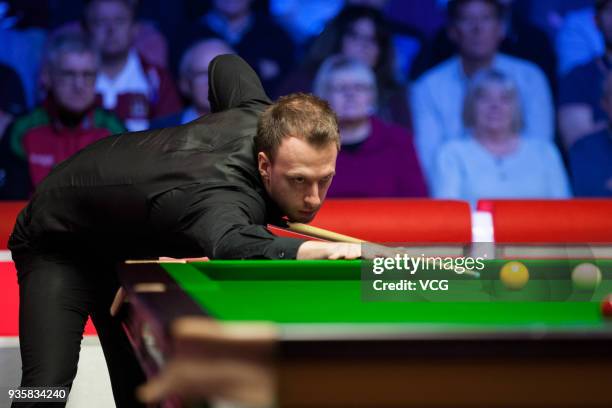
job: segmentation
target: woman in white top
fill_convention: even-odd
[[[523,117],[516,85],[508,76],[496,70],[484,70],[476,75],[468,86],[463,106],[463,119],[465,127],[468,131],[465,138],[448,142],[440,149],[437,158],[433,182],[433,195],[438,198],[453,198],[466,200],[475,205],[479,199],[496,198],[567,198],[570,194],[567,176],[557,149],[551,142],[522,137]]]

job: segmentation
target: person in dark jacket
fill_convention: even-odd
[[[109,308],[118,287],[113,265],[124,259],[161,256],[184,257],[292,259],[355,258],[362,254],[358,244],[326,243],[274,236],[264,227],[286,216],[290,221],[309,222],[319,209],[334,174],[339,142],[336,116],[326,103],[311,95],[290,95],[271,105],[255,72],[238,56],[224,55],[214,59],[209,67],[211,114],[183,126],[109,137],[92,144],[55,168],[38,187],[26,208],[20,213],[9,243],[18,273],[20,292],[20,343],[23,366],[22,386],[70,386],[75,375],[82,331],[89,313],[97,328],[106,357],[117,407],[136,406],[134,387],[144,379],[118,321],[109,315]]]

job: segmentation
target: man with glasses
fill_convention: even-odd
[[[76,33],[68,33],[53,38],[48,46],[44,76],[48,87],[47,97],[41,105],[29,114],[17,119],[8,133],[7,143],[12,154],[22,165],[22,171],[29,174],[29,191],[43,180],[50,171],[58,164],[89,144],[110,135],[123,132],[124,128],[118,119],[110,113],[96,107],[96,94],[95,85],[99,64],[99,59],[94,47],[87,37]]]
[[[208,92],[209,88],[208,79],[208,67],[211,61],[218,55],[234,53],[230,46],[220,39],[213,38],[202,40],[196,43],[185,52],[181,60],[179,68],[180,79],[179,86],[182,93],[192,104],[183,110],[161,118],[153,120],[150,127],[154,129],[170,127],[181,125],[192,121],[203,115],[210,113],[211,108],[208,98]]]

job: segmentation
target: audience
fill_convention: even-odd
[[[523,123],[522,106],[518,88],[509,75],[493,70],[485,70],[478,73],[471,82],[467,90],[463,107],[463,124],[469,131],[469,138],[449,141],[439,150],[432,185],[433,195],[438,198],[450,198],[467,200],[475,205],[479,199],[500,198],[566,198],[570,195],[567,179],[560,156],[554,145],[548,141],[521,137]]]
[[[208,67],[210,62],[217,56],[223,54],[230,54],[234,52],[226,43],[221,40],[215,39],[209,39],[200,41],[187,50],[181,61],[179,70],[180,80],[180,89],[184,96],[191,101],[191,105],[185,109],[177,113],[152,121],[151,128],[161,128],[175,126],[190,122],[210,112],[210,104],[208,98]]]
[[[6,138],[14,158],[19,161],[24,171],[19,175],[29,174],[28,180],[22,182],[16,187],[20,192],[13,194],[25,199],[32,188],[42,181],[53,167],[87,145],[106,136],[124,131],[123,125],[112,114],[95,107],[95,81],[99,66],[99,57],[90,40],[80,34],[69,33],[55,37],[48,46],[46,60],[48,71],[49,93],[43,104],[30,113],[15,120]]]
[[[338,116],[342,147],[337,160],[336,175],[328,191],[328,197],[420,197],[428,195],[410,135],[406,130],[398,126],[386,123],[375,115],[377,87],[375,75],[369,66],[358,60],[342,56],[332,56],[323,63],[316,77],[314,86],[315,94],[327,100]]]
[[[329,100],[339,116],[343,148],[338,161],[338,174],[329,195],[340,197],[401,196],[461,196],[473,202],[480,196],[547,197],[568,195],[566,178],[551,140],[556,132],[564,146],[577,196],[610,196],[611,96],[607,77],[612,66],[612,0],[429,0],[406,2],[399,0],[341,0],[302,2],[291,0],[183,0],[170,4],[162,0],[73,0],[61,1],[19,0],[0,3],[0,199],[24,199],[51,168],[91,141],[122,131],[169,127],[186,123],[209,113],[207,67],[216,55],[235,52],[245,58],[259,73],[269,94],[274,97],[291,92],[315,92]],[[516,108],[507,101],[515,99],[519,109],[509,129],[507,111]],[[559,103],[556,123],[550,84]],[[421,72],[408,94],[405,78],[414,78]],[[181,99],[167,65],[171,67],[181,91]],[[550,191],[540,188],[547,176]],[[516,181],[527,172],[523,184]]]
[[[583,136],[604,129],[607,125],[607,116],[601,105],[603,84],[605,77],[612,67],[612,0],[597,0],[596,21],[605,41],[605,50],[599,55],[582,65],[576,67],[560,81],[559,104],[559,128],[564,144],[568,148]]]
[[[612,197],[612,101],[612,73],[608,73],[605,81],[602,100],[602,105],[608,117],[607,126],[596,132],[582,138],[572,145],[569,152],[570,163],[574,192],[576,196],[589,197]]]
[[[391,35],[394,49],[394,55],[396,72],[397,78],[401,81],[406,82],[414,60],[418,54],[426,40],[425,36],[416,26],[400,20],[398,17],[407,13],[414,13],[417,8],[426,8],[427,2],[422,0],[416,6],[410,2],[400,2],[388,0],[347,0],[347,4],[352,5],[358,5],[370,7],[376,9],[384,16],[386,28]],[[396,13],[392,13],[392,8],[395,2]]]
[[[369,7],[359,6],[347,6],[338,16],[327,25],[324,31],[312,44],[309,52],[300,68],[289,76],[280,90],[280,95],[292,92],[311,92],[314,78],[323,61],[329,57],[338,54],[358,59],[372,68],[376,75],[378,91],[377,114],[385,120],[394,122],[411,128],[410,112],[407,103],[406,89],[398,82],[395,67],[395,51],[391,40],[391,36],[386,27],[386,22],[380,12]]]
[[[552,41],[544,31],[530,21],[526,2],[519,0],[498,0],[499,5],[503,7],[503,38],[499,46],[499,52],[529,61],[535,64],[543,71],[547,78],[551,89],[555,90],[557,82],[557,60]],[[410,73],[410,78],[417,78],[429,69],[451,57],[457,52],[457,47],[449,37],[448,29],[442,28],[438,32],[429,46],[424,48],[418,56]]]
[[[451,0],[448,5],[449,19],[449,35],[458,46],[458,54],[427,72],[413,86],[411,105],[414,113],[415,141],[416,147],[427,178],[431,181],[435,159],[439,149],[445,141],[461,138],[466,133],[461,118],[462,102],[467,81],[479,70],[491,67],[510,76],[517,84],[524,112],[525,123],[524,136],[536,139],[551,140],[554,135],[554,119],[552,99],[548,84],[542,71],[532,63],[500,53],[498,49],[503,36],[502,14],[504,9],[500,2],[493,0]]]
[[[38,85],[37,81],[46,37],[46,33],[41,28],[27,27],[19,27],[19,16],[3,16],[0,9],[0,62],[11,67],[19,75],[24,92],[28,108],[32,108],[38,100]]]
[[[0,83],[3,85],[0,93],[0,138],[1,138],[8,125],[12,122],[13,118],[25,112],[26,108],[26,101],[23,87],[19,75],[10,66],[0,63]]]
[[[566,18],[576,10],[592,6],[594,0],[517,0],[523,6],[525,16],[535,25],[546,32],[550,39],[554,41],[559,31],[563,26]]]
[[[589,0],[585,6],[571,11],[565,15],[557,33],[555,40],[559,63],[558,66],[560,76],[568,74],[572,69],[589,61],[602,53],[605,49],[604,40],[597,26],[596,19],[596,13],[594,5],[597,0]]]
[[[127,128],[131,131],[148,129],[150,119],[164,116],[180,110],[181,103],[173,81],[168,71],[158,66],[147,63],[134,49],[134,15],[133,2],[129,0],[91,0],[87,6],[85,12],[85,20],[86,26],[101,54],[101,67],[96,83],[96,89],[101,95],[104,107],[115,112],[124,122]]]
[[[6,65],[0,63],[0,84],[2,84],[2,88],[0,92],[0,200],[5,199],[19,199],[19,195],[20,173],[21,169],[18,162],[13,158],[10,152],[10,146],[5,131],[14,118],[24,112],[26,108],[26,104],[24,92],[19,76],[13,69]]]
[[[290,34],[294,42],[299,45],[303,45],[322,32],[327,22],[335,17],[342,8],[345,2],[344,0],[311,0],[307,1],[299,0],[269,0],[270,6],[270,12],[278,23]]]
[[[267,92],[271,94],[275,92],[280,80],[291,67],[294,59],[294,47],[289,35],[266,15],[252,11],[252,0],[212,0],[212,9],[199,20],[192,33],[192,38],[200,38],[219,37],[225,41],[257,71]]]

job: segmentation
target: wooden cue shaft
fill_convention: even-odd
[[[320,228],[300,223],[296,223],[288,222],[288,229],[295,232],[335,242],[362,243],[368,243],[366,241],[345,235],[337,233]]]
[[[370,243],[367,241],[342,234],[336,233],[331,231],[301,223],[297,223],[287,222],[288,229],[295,232],[335,242],[362,243]],[[479,273],[472,270],[465,270],[463,273],[468,276],[477,278],[481,276]],[[443,268],[451,270],[457,274],[455,268]]]

